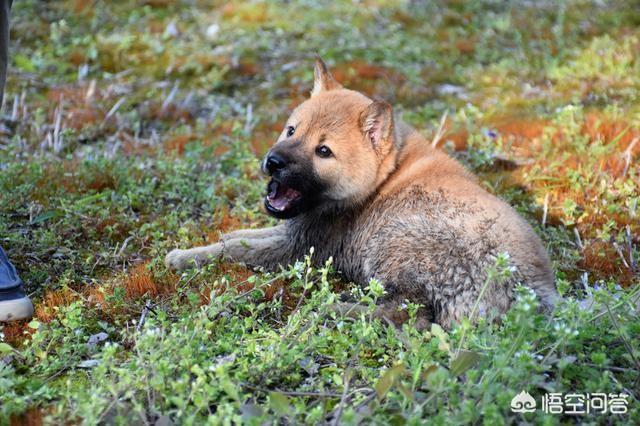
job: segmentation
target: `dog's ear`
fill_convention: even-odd
[[[326,65],[319,56],[316,59],[314,70],[314,85],[310,96],[314,96],[318,94],[323,91],[333,90],[338,89],[342,87],[334,78],[329,71]]]
[[[371,103],[360,115],[360,123],[361,129],[364,135],[378,153],[383,154],[388,154],[393,143],[393,114],[391,105],[384,101],[376,100]]]

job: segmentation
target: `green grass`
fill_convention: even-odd
[[[640,422],[639,214],[640,188],[640,14],[631,2],[400,2],[192,2],[138,1],[96,2],[92,8],[79,1],[41,2],[24,0],[13,5],[12,60],[4,107],[6,130],[0,133],[0,243],[13,259],[37,307],[33,322],[4,325],[0,335],[0,424],[26,421],[141,424],[170,420],[176,423],[303,423],[446,424],[555,423],[636,424]],[[275,139],[292,107],[309,95],[314,54],[320,54],[346,86],[389,99],[408,121],[431,138],[447,112],[442,146],[478,174],[485,188],[507,200],[536,228],[550,252],[564,300],[549,316],[536,313],[537,300],[526,288],[519,288],[516,305],[497,322],[464,323],[451,330],[415,330],[412,319],[399,330],[366,315],[354,320],[332,313],[328,306],[348,287],[371,309],[384,290],[378,282],[361,289],[341,281],[330,265],[317,271],[306,260],[273,275],[221,262],[177,277],[165,269],[162,259],[169,249],[214,241],[222,231],[273,223],[259,208],[265,182],[259,172],[259,158]],[[583,416],[511,413],[510,400],[524,389],[539,401],[544,393],[628,393],[629,413]],[[499,263],[492,276],[509,272]]]

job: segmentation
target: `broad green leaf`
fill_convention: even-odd
[[[474,366],[480,360],[482,356],[476,352],[465,350],[461,350],[451,364],[451,372],[454,376],[458,376]]]
[[[375,386],[376,393],[379,400],[382,400],[397,380],[405,373],[405,369],[403,364],[396,364],[384,372],[384,373],[378,381]]]
[[[423,380],[426,380],[433,372],[437,371],[438,367],[438,365],[436,364],[432,364],[423,370],[421,375]]]
[[[240,398],[237,387],[229,380],[225,378],[221,380],[221,386],[230,398],[234,399],[236,401],[240,402]]]
[[[269,400],[271,408],[277,413],[281,415],[285,415],[289,413],[291,408],[290,405],[289,398],[285,395],[281,393],[277,392],[270,392],[269,396]]]
[[[62,216],[64,214],[59,210],[51,210],[44,212],[34,218],[31,222],[31,224],[36,224],[44,222],[49,220],[55,218]]]
[[[0,342],[0,354],[11,352],[14,350],[13,347],[6,343],[2,342]]]
[[[94,202],[104,198],[110,194],[107,192],[104,192],[92,195],[83,198],[79,200],[74,203],[78,206],[81,206],[93,203]]]

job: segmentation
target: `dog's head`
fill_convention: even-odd
[[[283,219],[291,218],[312,209],[321,209],[325,211],[351,208],[359,205],[371,196],[392,171],[395,166],[397,150],[394,144],[394,126],[391,106],[385,102],[372,100],[361,93],[346,89],[336,82],[324,63],[318,58],[314,71],[314,86],[310,98],[297,107],[290,116],[278,140],[266,155],[262,164],[263,171],[271,176],[264,202],[266,209],[272,216]]]

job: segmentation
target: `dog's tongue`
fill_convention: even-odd
[[[276,210],[283,211],[289,207],[293,201],[297,199],[300,195],[300,192],[275,181],[270,181],[268,188],[268,193],[267,198],[271,206]]]

